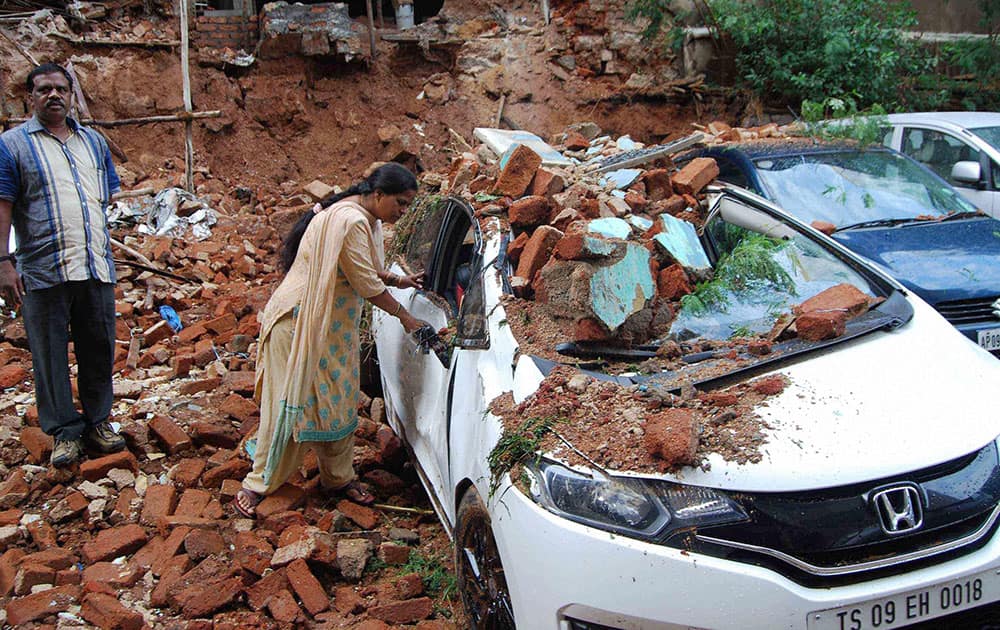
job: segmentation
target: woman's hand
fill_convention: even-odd
[[[399,288],[410,288],[423,289],[423,273],[415,273],[409,275],[397,276],[396,285]]]

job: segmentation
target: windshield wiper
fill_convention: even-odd
[[[646,359],[655,357],[657,347],[652,345],[637,346],[628,348],[609,346],[597,343],[575,342],[564,342],[556,345],[555,350],[561,355],[579,358],[633,359]]]
[[[833,233],[850,230],[873,227],[889,227],[909,223],[920,222],[920,219],[912,218],[896,218],[892,219],[879,219],[864,221],[839,227]]]
[[[943,222],[955,220],[962,220],[986,216],[985,214],[977,210],[978,211],[968,211],[956,212],[942,216],[934,219],[934,222]]]

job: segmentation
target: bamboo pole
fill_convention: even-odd
[[[122,47],[163,48],[173,48],[179,46],[181,42],[174,40],[149,40],[145,41],[133,40],[114,40],[98,38],[88,38],[72,37],[55,31],[52,35],[70,42],[76,45],[90,45],[99,46]]]
[[[375,23],[372,0],[366,0],[366,6],[368,22],[369,35],[372,61],[377,57],[377,52],[375,28]]]
[[[192,105],[189,64],[189,49],[188,0],[180,0],[181,38],[181,64],[183,87],[183,99],[186,114],[192,114]],[[193,137],[192,122],[190,118],[185,121],[185,189],[189,192],[194,193],[193,176]]]
[[[217,118],[222,116],[222,110],[211,110],[200,112],[184,112],[172,115],[165,115],[122,119],[110,121],[104,121],[88,119],[78,121],[89,126],[110,128],[133,124],[145,124],[167,122],[180,122],[191,121],[200,119]],[[26,122],[29,118],[12,118],[7,121],[14,123]]]

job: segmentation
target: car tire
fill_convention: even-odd
[[[461,595],[469,627],[475,630],[506,630],[515,628],[510,597],[500,556],[492,530],[490,515],[475,488],[470,488],[463,496],[458,508],[455,531],[455,565],[459,590]]]

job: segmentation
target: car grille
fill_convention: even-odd
[[[751,517],[744,522],[702,528],[682,540],[671,540],[666,543],[734,561],[767,567],[803,585],[819,587],[855,583],[942,562],[981,548],[993,537],[1000,524],[1000,469],[996,444],[991,443],[977,452],[927,469],[869,483],[798,493],[732,493]],[[922,494],[923,523],[920,528],[905,534],[886,535],[870,498],[872,490],[902,483],[918,485]]]
[[[997,300],[998,296],[966,300],[938,302],[935,307],[938,312],[954,325],[980,323],[997,321],[998,317],[994,314],[993,303]]]

